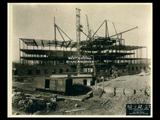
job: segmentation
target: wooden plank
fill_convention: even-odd
[[[78,108],[80,109],[75,109],[64,111],[67,112],[72,112],[79,111],[86,110],[86,108]]]
[[[65,100],[69,99],[67,100],[73,100],[80,101],[81,103],[82,99],[77,98],[73,98],[61,97],[56,97],[59,99],[67,99]]]
[[[105,91],[102,91],[99,97],[100,99],[101,97],[104,92]]]

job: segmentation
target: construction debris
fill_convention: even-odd
[[[130,100],[131,98],[133,102],[135,97],[140,94],[140,98],[146,97],[144,98],[147,100],[140,99],[136,98],[137,101],[143,103],[147,103],[144,101],[149,101],[148,98],[150,92],[149,91],[150,88],[138,89],[136,88],[134,89],[110,87],[106,86],[108,87],[104,87],[104,92],[102,88],[94,89],[94,88],[90,91],[84,95],[77,96],[73,96],[59,95],[45,92],[41,92],[37,91],[37,93],[27,92],[26,91],[16,92],[15,93],[13,97],[13,107],[19,108],[17,112],[21,111],[20,114],[22,114],[26,113],[32,115],[52,114],[81,114],[85,114],[85,112],[91,114],[92,114],[93,109],[97,114],[101,114],[106,109],[108,112],[110,107],[113,110],[112,108],[113,104],[117,104],[117,107],[120,107],[120,103],[117,102],[121,100],[122,99],[125,104],[125,100]],[[102,112],[100,113],[99,112],[102,110]],[[100,98],[99,99],[100,94],[101,96]],[[124,81],[121,82],[124,83]],[[103,92],[102,96],[101,94]],[[112,96],[109,95],[113,94],[112,95]],[[87,98],[92,98],[90,99]],[[134,94],[135,91],[135,95]]]
[[[103,106],[110,101],[112,100],[106,100],[102,102],[99,104]]]
[[[64,97],[60,96],[56,98],[60,99],[71,100],[80,101],[81,103],[82,99],[80,98],[67,97],[63,96]]]
[[[93,97],[93,91],[88,92],[85,96],[84,94],[84,97],[82,99],[82,101],[91,97]]]
[[[102,91],[99,97],[100,99],[101,97],[104,92],[105,91]]]
[[[151,70],[147,69],[145,72],[142,68],[141,70],[141,73],[137,74],[139,76],[147,76],[151,74]]]
[[[77,107],[81,107],[80,106],[79,104],[75,104],[76,109]]]
[[[41,111],[37,111],[32,115],[41,115]]]
[[[70,97],[64,96],[58,96],[57,99],[64,99],[65,101],[68,100],[80,101],[80,102],[91,97],[93,97],[93,91],[92,91],[88,92],[88,93],[84,95],[83,94],[81,98]]]
[[[51,95],[50,97],[50,101],[53,102],[57,102],[57,95]]]
[[[46,98],[41,98],[39,94],[37,97],[39,98],[34,97],[37,95],[27,94],[25,94],[21,92],[18,93],[18,91],[13,97],[12,102],[12,106],[14,106],[14,107],[19,109],[19,111],[30,112],[28,113],[33,113],[37,111],[40,111],[46,108],[46,109],[50,109],[50,108],[54,110],[55,110],[56,105],[56,101],[55,101],[52,96],[52,99]]]
[[[148,88],[146,88],[144,92],[145,92],[145,95],[150,96],[150,89]]]
[[[17,112],[16,114],[15,112],[15,115],[19,115],[21,114]]]

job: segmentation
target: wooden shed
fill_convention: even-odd
[[[66,93],[70,92],[70,89],[72,85],[72,79],[67,76],[69,75],[53,75],[49,77],[35,77],[34,81],[36,89],[48,90],[53,91],[59,92]]]
[[[90,74],[79,74],[77,75],[71,75],[71,79],[73,80],[73,84],[80,84],[90,86],[94,84],[94,80],[92,75]]]

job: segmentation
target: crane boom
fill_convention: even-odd
[[[118,39],[118,36],[114,23],[112,23],[114,27],[117,37]]]
[[[137,26],[135,27],[122,32],[118,33],[114,35],[109,36],[112,37],[119,35],[117,34],[121,34],[127,32],[128,32],[137,28],[139,27]]]
[[[87,24],[88,30],[88,36],[90,36],[90,31],[89,27],[88,16],[86,15]]]

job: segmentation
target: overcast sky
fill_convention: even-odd
[[[109,3],[98,3],[100,4],[92,3],[86,3],[88,4],[80,3],[68,3],[70,4],[62,3],[50,4],[48,3],[44,4],[31,3],[33,4],[25,3],[12,3],[9,7],[10,33],[11,37],[10,38],[10,43],[12,43],[12,61],[19,61],[19,38],[47,39],[52,40],[54,39],[54,23],[53,19],[55,16],[56,23],[62,30],[66,32],[67,35],[75,41],[76,41],[76,8],[81,8],[81,23],[83,26],[83,31],[87,34],[87,30],[86,13],[88,16],[89,23],[91,30],[96,31],[97,29],[104,20],[108,20],[109,35],[115,34],[115,31],[112,22],[114,22],[117,32],[121,32],[128,29],[138,26],[138,29],[133,30],[129,32],[123,34],[123,39],[125,39],[126,45],[131,45],[148,46],[148,58],[151,58],[152,30],[152,4],[141,3],[115,3],[117,4]],[[105,26],[102,27],[97,34],[100,36],[104,36],[104,30]],[[60,36],[57,31],[57,40],[63,40]],[[85,40],[86,38],[82,33],[81,36],[82,40]]]

